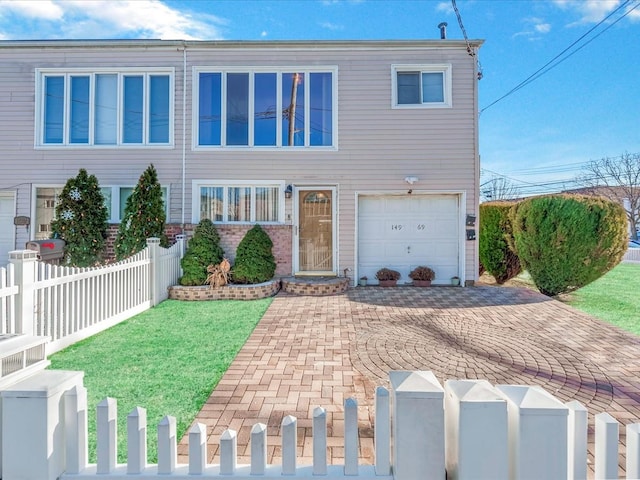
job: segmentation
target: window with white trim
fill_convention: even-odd
[[[35,187],[35,219],[34,224],[38,226],[35,236],[35,240],[49,239],[51,230],[50,224],[55,218],[55,209],[58,203],[58,199],[62,192],[64,186],[48,186],[46,187]],[[120,223],[123,216],[127,199],[133,191],[134,186],[108,186],[99,188],[103,195],[108,214],[108,222],[114,224]],[[168,219],[168,187],[162,187],[162,197],[165,207],[165,212]]]
[[[241,70],[209,69],[202,67],[195,70],[194,86],[194,134],[195,147],[314,147],[334,147],[336,142],[337,110],[337,68],[310,68],[255,70]]]
[[[154,69],[150,71],[126,70],[104,70],[96,71],[80,70],[64,71],[45,69],[38,71],[38,98],[37,145],[45,146],[159,146],[172,144],[173,120],[173,69]]]
[[[393,85],[392,102],[394,108],[450,108],[452,104],[451,71],[451,65],[444,64],[440,65],[392,65],[392,81]]]
[[[253,182],[220,182],[208,183],[196,182],[194,186],[194,212],[194,222],[196,223],[203,219],[209,219],[216,223],[257,223],[266,224],[283,222],[283,183],[269,184]],[[200,217],[195,217],[197,211]]]

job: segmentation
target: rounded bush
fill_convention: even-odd
[[[597,279],[620,262],[627,246],[627,221],[625,212],[622,206],[603,198],[574,195],[550,195],[523,200],[513,212],[512,223],[515,249],[524,267],[530,274],[537,288],[544,294],[551,296],[575,290]]]
[[[479,238],[479,257],[482,268],[493,276],[498,284],[502,284],[519,274],[522,269],[519,258],[510,246],[509,238],[512,234],[510,218],[510,212],[514,204],[510,202],[493,202],[480,205]]]
[[[181,265],[183,270],[183,275],[180,280],[180,284],[184,286],[195,286],[204,284],[208,276],[207,269],[208,265],[215,265],[220,263],[223,258],[223,250],[220,245],[220,237],[213,223],[208,219],[204,219],[199,223],[194,232],[193,236],[190,240],[184,256],[181,261]]]
[[[233,283],[246,284],[253,284],[265,282],[272,279],[275,273],[276,265],[272,251],[273,243],[268,234],[264,230],[257,224],[247,232],[239,244],[236,253],[235,261],[231,276]]]

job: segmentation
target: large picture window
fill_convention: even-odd
[[[398,108],[446,108],[452,106],[451,76],[451,65],[400,65],[392,67],[393,81],[393,107]]]
[[[82,71],[64,72],[41,70],[39,74],[39,97],[38,145],[45,146],[116,145],[170,145],[173,122],[172,91],[173,72],[164,70],[149,72],[126,71],[112,72],[93,72]]]
[[[202,68],[197,70],[195,79],[197,100],[194,123],[198,130],[194,136],[197,140],[196,147],[335,147],[336,105],[336,69],[303,69],[276,71],[209,71]]]
[[[263,185],[244,182],[240,184],[234,183],[219,185],[198,182],[194,184],[194,192],[200,192],[194,201],[194,224],[203,219],[209,219],[214,222],[225,223],[282,223],[282,196],[283,188],[282,184],[272,185]],[[196,212],[199,212],[199,217],[195,216]]]

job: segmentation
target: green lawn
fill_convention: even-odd
[[[576,308],[640,336],[640,264],[621,263],[605,275],[594,282],[580,289],[573,293],[567,303]]]
[[[95,463],[95,410],[98,403],[107,396],[118,399],[118,462],[126,462],[126,416],[137,406],[147,408],[149,460],[155,464],[157,460],[157,424],[166,414],[176,417],[178,439],[182,436],[270,304],[272,299],[252,301],[184,302],[169,300],[110,329],[51,356],[51,369],[80,370],[85,371],[85,385],[88,391],[90,461]]]

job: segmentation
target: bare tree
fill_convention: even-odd
[[[583,169],[583,173],[578,178],[578,182],[585,186],[586,193],[597,194],[624,205],[631,228],[631,237],[635,240],[639,239],[637,230],[640,226],[640,153],[633,154],[625,153],[619,157],[598,159],[590,161]]]
[[[507,178],[499,176],[495,176],[480,186],[480,191],[484,201],[509,200],[517,199],[521,196],[520,189],[507,179]]]

